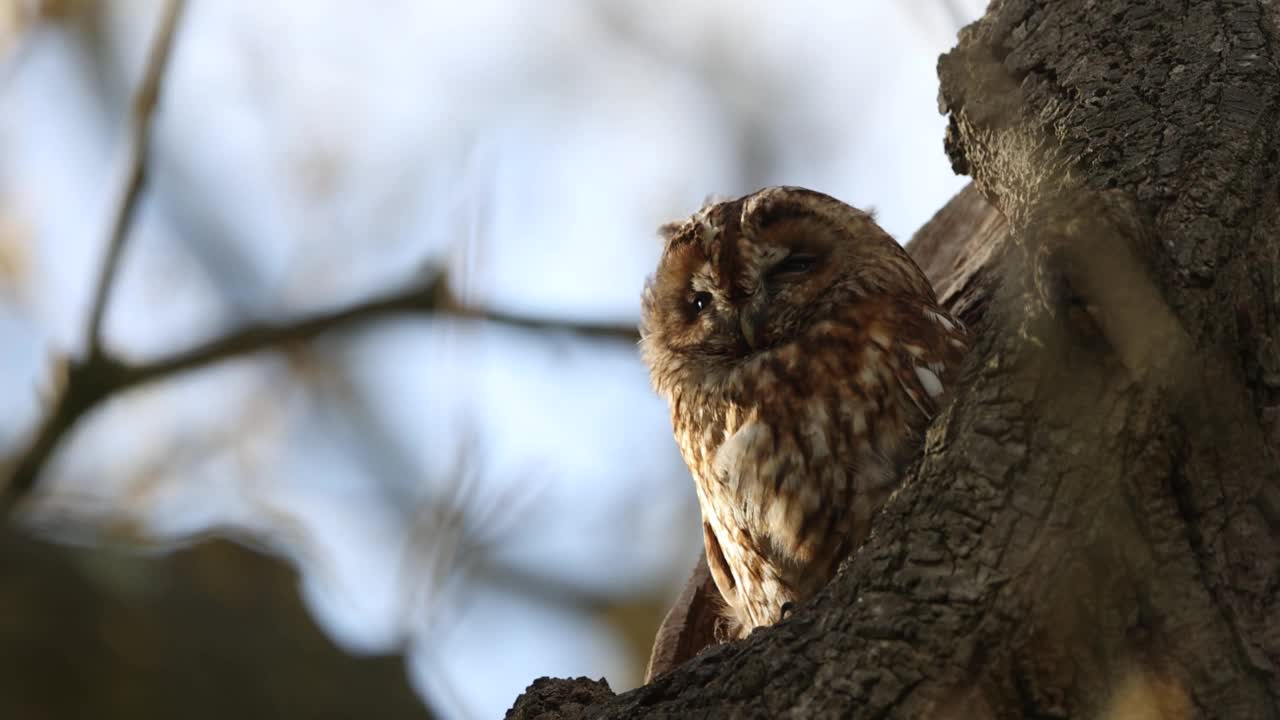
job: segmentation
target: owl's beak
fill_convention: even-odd
[[[739,324],[743,336],[751,350],[757,350],[762,339],[761,331],[766,319],[765,304],[757,300],[741,309],[739,315]]]
[[[742,312],[740,315],[740,327],[742,334],[746,341],[749,347],[753,350],[757,348],[755,333],[755,329],[751,321],[748,313]]]

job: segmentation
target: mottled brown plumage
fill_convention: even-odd
[[[905,252],[866,214],[819,192],[778,186],[704,208],[689,219],[663,227],[666,245],[656,273],[646,286],[642,303],[642,350],[655,388],[669,402],[676,439],[694,478],[701,510],[708,563],[738,636],[778,620],[787,606],[810,597],[831,579],[839,562],[869,534],[871,517],[887,499],[953,378],[968,340],[962,325],[939,307],[930,284]]]

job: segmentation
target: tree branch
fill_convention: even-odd
[[[88,330],[89,357],[103,355],[102,324],[119,261],[146,181],[146,161],[152,121],[159,97],[180,15],[185,6],[185,0],[170,0],[165,4],[162,17],[144,67],[143,77],[134,97],[131,112],[131,126],[130,151],[124,189],[114,216],[103,263],[100,270],[90,311]]]
[[[39,474],[61,440],[82,416],[106,399],[130,388],[230,359],[309,340],[341,327],[402,313],[436,314],[496,323],[531,330],[568,333],[589,338],[637,341],[638,333],[633,326],[558,322],[490,312],[458,304],[450,295],[443,273],[437,271],[404,289],[378,296],[354,305],[281,324],[256,323],[191,348],[142,364],[127,363],[105,352],[71,364],[60,394],[26,450],[18,457],[10,479],[0,495],[0,517],[9,515],[16,504],[35,487]]]

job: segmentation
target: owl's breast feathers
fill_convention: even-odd
[[[877,297],[816,324],[794,340],[752,355],[730,371],[725,382],[686,383],[670,399],[677,440],[694,476],[703,513],[709,561],[719,589],[746,627],[775,623],[781,604],[811,596],[829,580],[842,558],[866,538],[872,517],[898,484],[900,472],[918,447],[924,426],[938,410],[968,342],[964,328],[938,307]]]

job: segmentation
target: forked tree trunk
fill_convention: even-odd
[[[1280,425],[1280,4],[1264,0],[996,0],[939,64],[942,107],[952,115],[945,145],[955,167],[975,180],[913,240],[912,249],[951,304],[976,325],[979,338],[952,406],[931,427],[922,460],[876,522],[874,533],[824,592],[785,622],[742,641],[709,649],[637,690],[617,696],[590,680],[539,681],[517,701],[512,717],[900,717],[904,718],[1139,717],[1280,718],[1280,476],[1275,461]]]

